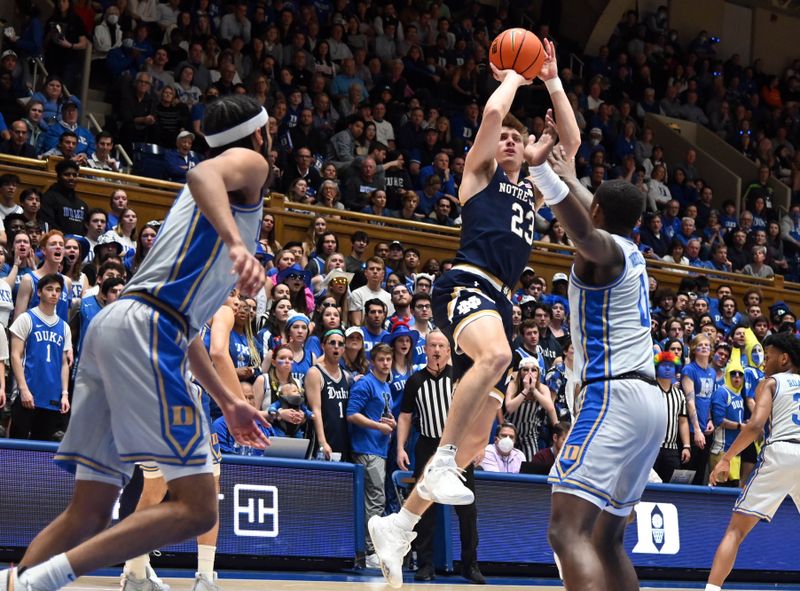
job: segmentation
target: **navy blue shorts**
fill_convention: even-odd
[[[449,271],[435,282],[432,292],[432,307],[434,324],[451,340],[453,354],[454,378],[459,379],[473,363],[464,353],[459,350],[457,341],[461,330],[472,321],[485,316],[495,316],[501,319],[509,344],[512,336],[512,312],[513,306],[510,300],[487,279],[473,273],[455,268]]]

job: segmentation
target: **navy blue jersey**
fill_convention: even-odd
[[[60,411],[60,403],[62,388],[61,374],[63,353],[65,346],[65,329],[66,323],[60,317],[54,325],[49,324],[40,317],[37,310],[29,310],[25,312],[30,316],[32,324],[30,333],[25,342],[24,363],[25,379],[34,399],[37,408]]]
[[[64,284],[59,300],[56,306],[56,313],[64,322],[69,322],[69,312],[71,301],[71,293],[66,290],[66,278],[63,274],[59,274]],[[40,278],[34,273],[30,273],[30,277],[32,282],[32,293],[28,305],[29,310],[39,305],[40,301],[39,295],[37,289]]]
[[[477,266],[492,274],[508,286],[514,286],[528,261],[534,236],[534,193],[527,183],[513,184],[498,165],[495,173],[487,187],[469,199],[461,211],[462,223],[460,246],[455,258],[456,263],[465,263]]]

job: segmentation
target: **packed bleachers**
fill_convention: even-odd
[[[460,221],[459,187],[465,160],[481,121],[481,106],[495,87],[486,56],[492,38],[512,23],[510,12],[477,2],[250,2],[119,0],[115,3],[62,2],[53,16],[29,12],[17,33],[6,35],[0,59],[0,153],[27,158],[62,158],[53,186],[31,190],[24,168],[0,178],[0,213],[5,219],[4,266],[11,314],[22,277],[44,263],[44,232],[64,232],[62,272],[71,278],[73,336],[77,344],[84,326],[86,298],[114,301],[103,280],[133,274],[157,236],[160,216],[150,221],[130,208],[124,190],[111,192],[99,211],[89,207],[99,199],[76,190],[77,176],[104,178],[101,171],[126,172],[179,183],[208,154],[201,124],[205,106],[220,96],[240,93],[255,96],[269,111],[273,169],[267,188],[287,197],[265,213],[258,253],[269,279],[265,292],[233,303],[238,313],[230,350],[245,389],[285,427],[295,419],[306,427],[280,432],[313,439],[324,450],[325,439],[310,426],[315,408],[298,403],[292,383],[303,391],[305,372],[323,352],[322,329],[341,326],[347,337],[341,364],[353,382],[370,370],[364,355],[400,322],[424,335],[432,327],[424,296],[448,265]],[[695,393],[701,411],[692,441],[664,443],[687,448],[698,484],[726,436],[712,408],[716,384],[723,385],[733,350],[746,381],[733,394],[751,398],[760,360],[752,349],[771,331],[796,331],[796,318],[786,304],[767,307],[757,288],[740,301],[729,298],[731,273],[752,277],[755,285],[800,281],[800,126],[800,62],[782,72],[768,73],[733,56],[718,55],[716,40],[701,30],[687,46],[679,43],[664,8],[650,14],[626,13],[598,55],[584,55],[582,76],[570,69],[556,22],[537,22],[535,32],[556,42],[563,81],[584,138],[576,161],[582,182],[592,192],[605,180],[622,177],[637,186],[647,199],[647,211],[631,239],[675,289],[651,284],[654,353],[675,349],[681,368],[674,383]],[[542,360],[541,378],[553,400],[537,403],[525,454],[550,446],[553,427],[576,412],[564,275],[543,272],[552,254],[564,270],[573,248],[560,223],[543,207],[537,220],[538,263],[520,278],[515,347]],[[743,195],[715,195],[693,150],[670,162],[645,119],[650,114],[680,118],[705,126],[760,167],[758,177],[743,179]],[[78,87],[80,56],[90,38],[93,43],[92,83],[113,107],[101,133],[82,126],[85,107],[71,92]],[[541,83],[520,90],[512,112],[538,137],[550,99]],[[40,88],[29,88],[28,59],[41,56],[49,73]],[[792,189],[791,208],[781,212],[768,181],[772,176]],[[436,257],[391,235],[417,231],[438,248]],[[399,352],[395,364],[398,383],[425,359],[419,342],[412,365]],[[23,407],[9,375],[6,408]],[[134,159],[130,170],[114,156],[117,143]],[[696,345],[707,337],[713,349],[698,353]],[[714,378],[711,384],[697,376],[701,370]],[[123,270],[109,273],[108,260]],[[66,414],[52,436],[66,426]]]

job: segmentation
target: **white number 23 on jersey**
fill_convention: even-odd
[[[525,212],[521,204],[515,202],[512,205],[511,231],[529,243],[533,243],[534,233],[534,227],[535,215],[532,210]]]

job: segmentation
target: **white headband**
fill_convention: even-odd
[[[258,129],[267,125],[268,121],[268,114],[265,108],[262,107],[261,111],[252,118],[224,131],[210,135],[206,135],[205,139],[209,147],[213,148],[223,146],[248,136]]]

